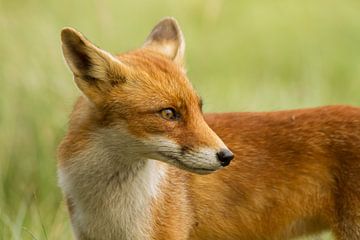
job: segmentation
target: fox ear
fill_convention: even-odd
[[[125,72],[126,70],[124,64],[110,54],[100,49],[85,38],[82,34],[71,28],[64,28],[61,32],[62,47],[64,56],[67,63],[74,75],[75,82],[82,92],[92,101],[96,104],[101,104],[105,94],[113,86],[125,80]]]
[[[184,58],[185,44],[184,38],[181,30],[177,22],[174,18],[168,17],[160,21],[153,29],[147,38],[143,46],[143,47],[152,49],[163,54],[178,64],[183,65]]]

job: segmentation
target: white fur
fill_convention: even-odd
[[[148,146],[153,148],[153,152],[155,153],[159,152],[163,154],[154,154],[153,158],[176,166],[186,170],[201,173],[209,172],[214,171],[222,167],[217,158],[217,150],[213,148],[203,147],[204,148],[189,149],[184,152],[181,151],[181,147],[175,142],[167,138],[159,136],[151,137],[151,140],[143,140],[144,144]]]
[[[67,160],[66,167],[59,168],[59,183],[65,194],[75,205],[72,221],[76,237],[85,236],[90,239],[102,240],[123,239],[148,239],[150,232],[151,217],[150,206],[152,199],[159,195],[159,186],[166,173],[165,169],[161,168],[152,160],[143,159],[138,153],[142,150],[134,151],[137,146],[136,142],[126,133],[117,133],[113,130],[103,130],[94,135],[93,144],[73,159]]]

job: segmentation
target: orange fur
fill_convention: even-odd
[[[79,99],[70,118],[69,129],[59,148],[59,168],[61,185],[68,202],[74,229],[78,239],[112,239],[269,239],[287,239],[331,229],[338,239],[360,239],[360,108],[345,106],[334,106],[297,110],[257,113],[202,114],[200,100],[188,80],[182,65],[183,39],[180,29],[173,19],[164,19],[153,31],[143,48],[113,57],[101,51],[73,30],[63,30],[64,53],[79,87],[85,95]],[[159,148],[155,151],[150,143],[154,136],[161,137],[161,141],[176,148],[177,158],[183,161],[189,152],[206,166],[211,166],[207,159],[196,154],[204,148],[217,151],[225,147],[220,137],[236,156],[230,166],[208,175],[200,175],[182,170],[168,164],[170,160],[156,154],[164,148]],[[160,160],[150,172],[158,175],[149,177],[154,182],[148,195],[134,195],[137,191],[117,195],[133,181],[140,187],[148,186],[136,178],[149,162],[146,158]],[[131,212],[133,206],[116,206],[123,197],[135,201],[139,198],[144,198],[139,204],[144,207],[141,219],[129,215],[132,224],[124,226],[118,222],[128,223],[125,217],[113,209],[118,209]],[[157,112],[169,106],[182,114],[178,121],[166,121]],[[88,193],[86,189],[95,189],[98,184],[102,194]],[[125,145],[116,136],[124,133]],[[177,166],[190,171],[197,171],[188,166]],[[125,227],[120,232],[110,226]],[[95,186],[82,186],[93,181]],[[124,154],[124,158],[117,159],[117,154]],[[132,228],[133,222],[142,228]],[[99,218],[89,219],[90,213]],[[101,148],[94,148],[94,141],[98,144]],[[100,157],[92,158],[98,152]],[[112,217],[107,218],[107,210]],[[160,49],[165,43],[166,49]],[[106,134],[100,129],[107,129]]]

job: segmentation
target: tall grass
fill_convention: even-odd
[[[72,81],[72,77],[65,65],[61,54],[59,31],[63,26],[72,26],[79,29],[98,45],[114,53],[138,47],[156,22],[164,16],[173,15],[179,20],[187,40],[187,62],[189,77],[205,100],[205,111],[257,111],[305,107],[338,103],[360,105],[360,4],[359,0],[275,1],[245,0],[241,1],[207,0],[161,1],[99,1],[44,0],[14,1],[0,0],[0,239],[71,239],[71,230],[56,178],[56,148],[66,129],[66,121],[75,97],[79,94]]]

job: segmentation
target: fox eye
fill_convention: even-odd
[[[167,120],[177,120],[179,118],[179,114],[174,110],[176,109],[170,108],[165,108],[160,111],[161,117],[162,117]]]

